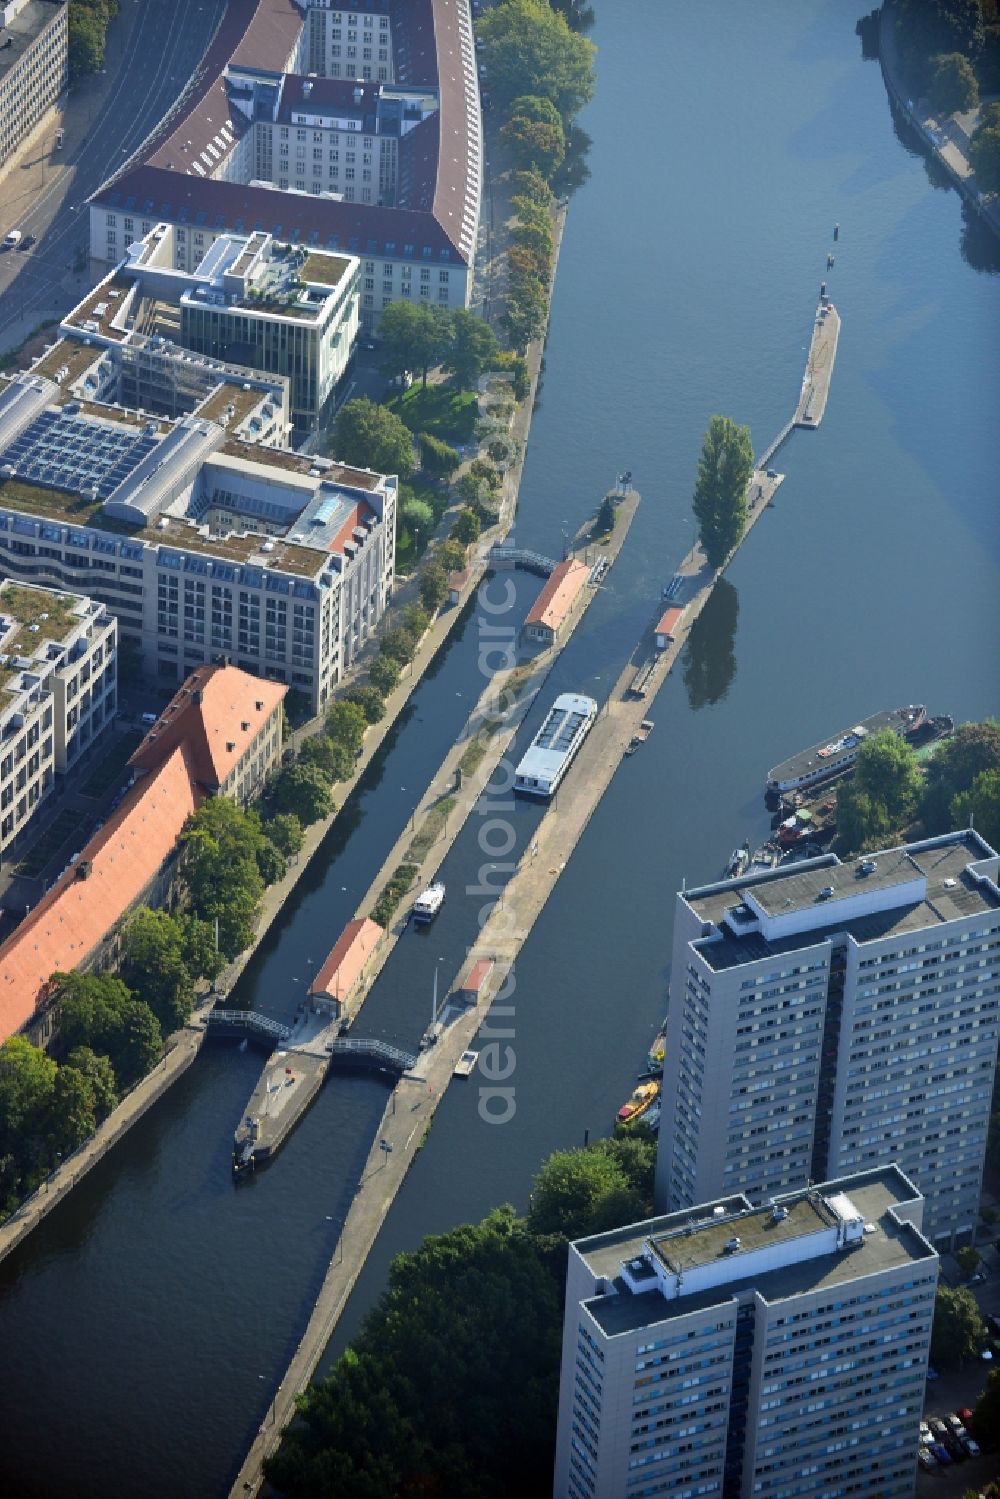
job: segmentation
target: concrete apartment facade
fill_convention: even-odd
[[[657,1204],[678,1209],[723,1193],[744,1191],[754,1202],[835,1175],[897,1161],[925,1197],[924,1231],[939,1248],[970,1241],[977,1223],[997,1045],[1000,990],[1000,896],[997,855],[974,832],[964,831],[879,853],[845,866],[830,854],[784,870],[692,889],[677,895],[657,1183]]]
[[[707,1499],[790,1499],[794,1496],[912,1496],[939,1258],[921,1231],[923,1201],[900,1169],[890,1166],[828,1182],[754,1209],[742,1193],[569,1244],[554,1488],[555,1499]]]
[[[384,308],[394,299],[409,298],[442,307],[466,307],[470,301],[482,182],[482,133],[474,41],[468,0],[391,0],[363,11],[314,0],[301,10],[290,0],[255,0],[246,8],[227,11],[182,110],[169,118],[129,163],[96,194],[90,205],[91,255],[117,264],[132,241],[148,235],[159,221],[175,227],[174,266],[191,271],[222,235],[264,233],[296,245],[358,256],[361,268],[360,313],[362,328],[373,331]]]
[[[222,383],[194,412],[170,421],[76,396],[106,360],[100,347],[65,352],[65,340],[31,371],[0,385],[0,567],[8,577],[56,588],[81,586],[116,615],[122,637],[140,649],[145,674],[175,685],[204,663],[229,660],[243,670],[299,689],[318,712],[383,615],[394,578],[396,479],[254,442],[252,427],[279,423],[274,391],[264,382]]]
[[[6,161],[24,138],[53,106],[68,85],[68,7],[64,0],[8,0],[0,6],[0,167]]]
[[[105,605],[83,596],[23,585],[6,578],[0,582],[0,857],[10,847],[54,788],[56,775],[66,773],[113,719],[117,703],[117,625]]]

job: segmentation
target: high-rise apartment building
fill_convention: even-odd
[[[4,162],[57,100],[68,84],[68,7],[64,0],[4,0],[0,5],[0,165]]]
[[[830,854],[783,870],[688,890],[677,895],[657,1183],[657,1203],[672,1210],[739,1190],[758,1203],[775,1194],[847,1172],[897,1162],[924,1195],[924,1231],[938,1247],[969,1241],[977,1220],[997,1045],[1000,992],[1000,859],[971,829],[881,852],[846,865]]]
[[[901,1171],[893,1165],[831,1181],[754,1208],[739,1194],[569,1244],[554,1490],[557,1499],[768,1499],[912,1496],[938,1268],[938,1256],[921,1231],[923,1199]]]
[[[65,773],[113,720],[117,701],[116,621],[103,605],[89,598],[3,580],[0,584],[0,855],[14,842],[54,786],[56,774]]]

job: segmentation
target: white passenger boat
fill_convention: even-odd
[[[444,902],[445,898],[445,885],[441,883],[434,883],[427,888],[417,899],[413,907],[413,917],[415,924],[427,924],[435,918]]]
[[[538,733],[516,769],[514,784],[515,791],[525,795],[549,798],[554,794],[597,716],[598,706],[594,699],[578,694],[564,693],[557,698]]]

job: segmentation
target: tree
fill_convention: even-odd
[[[993,1447],[1000,1444],[1000,1369],[993,1368],[988,1375],[985,1387],[974,1409],[975,1431],[978,1439],[984,1447],[988,1444]]]
[[[392,411],[365,398],[359,398],[346,403],[337,415],[334,430],[332,449],[334,456],[343,462],[408,479],[415,469],[412,434],[400,418]]]
[[[384,631],[380,644],[380,653],[385,657],[397,662],[400,667],[408,664],[412,661],[415,651],[415,642],[412,632],[400,627]]]
[[[414,600],[404,606],[401,615],[402,628],[411,634],[416,645],[430,625],[430,617],[424,608]]]
[[[435,516],[432,506],[427,502],[415,496],[403,498],[399,508],[400,520],[410,533],[418,545],[424,543],[434,529]]]
[[[545,290],[539,283],[526,282],[509,291],[501,320],[516,350],[523,352],[531,341],[540,336],[544,329],[547,310],[547,302]]]
[[[122,981],[139,998],[149,1005],[156,1016],[164,1036],[184,1025],[189,1017],[194,1003],[194,981],[185,960],[183,932],[178,922],[165,911],[140,908],[129,918],[122,935],[122,957],[119,970]]]
[[[304,828],[328,817],[333,809],[329,780],[317,766],[309,763],[298,763],[283,770],[276,783],[274,800],[278,813],[293,813]]]
[[[330,783],[341,780],[349,780],[353,773],[355,764],[355,756],[346,744],[336,741],[327,735],[319,735],[304,741],[299,756],[299,763],[310,764],[318,767]]]
[[[418,589],[422,603],[430,612],[438,609],[448,595],[447,579],[443,568],[435,561],[426,563],[421,572],[418,584]]]
[[[466,551],[462,544],[456,540],[449,539],[442,542],[436,550],[435,558],[446,573],[463,569],[466,561]]]
[[[405,299],[391,303],[382,313],[379,325],[382,369],[390,376],[400,376],[407,370],[417,370],[421,375],[425,389],[429,370],[442,362],[450,345],[452,334],[451,317],[448,310]]]
[[[981,1255],[973,1246],[967,1245],[959,1248],[955,1254],[956,1261],[963,1274],[968,1277],[974,1273],[981,1261]]]
[[[574,115],[592,98],[595,45],[571,30],[564,16],[552,10],[546,0],[506,0],[482,16],[477,25],[477,35],[483,44],[483,58],[493,91],[499,102],[505,106],[524,93],[552,100],[564,122]]]
[[[550,205],[552,200],[552,191],[544,177],[538,171],[528,170],[522,170],[514,173],[511,183],[512,191],[514,195],[532,199],[546,210]]]
[[[952,825],[951,814],[954,799],[970,789],[978,776],[984,772],[1000,772],[1000,723],[994,718],[977,723],[966,723],[959,726],[951,739],[941,745],[928,763],[921,814],[926,830],[932,834],[948,831]]]
[[[113,1068],[118,1093],[145,1076],[159,1060],[162,1050],[159,1022],[149,1005],[133,996],[121,979],[108,974],[74,974],[54,974],[60,1043],[71,1052],[80,1046],[87,1046],[100,1055],[107,1056]]]
[[[460,465],[461,459],[455,448],[432,434],[424,432],[419,434],[417,438],[421,468],[428,477],[438,480],[447,480]]]
[[[863,791],[855,781],[846,781],[839,786],[837,792],[837,835],[835,843],[836,852],[844,857],[881,848],[891,841],[892,829],[886,808]]]
[[[533,119],[523,113],[515,112],[501,131],[519,168],[537,173],[546,181],[552,178],[565,159],[566,137],[562,121],[553,107],[555,122]]]
[[[729,417],[712,416],[706,434],[699,463],[693,505],[707,559],[713,568],[721,567],[744,534],[747,513],[746,491],[753,468],[753,453],[749,427],[736,425]]]
[[[398,683],[401,669],[399,663],[391,657],[380,653],[372,662],[369,668],[369,681],[380,693],[387,696],[395,687]]]
[[[890,729],[885,729],[865,740],[857,750],[853,780],[858,789],[885,808],[891,826],[898,827],[911,817],[920,794],[922,783],[915,752],[905,739]]]
[[[287,860],[295,856],[301,851],[304,840],[302,826],[297,817],[291,813],[276,814],[265,824],[265,833]]]
[[[968,790],[955,796],[951,804],[951,820],[954,827],[963,827],[971,824],[994,849],[1000,848],[1000,771],[984,771],[977,776]]]
[[[641,1219],[646,1205],[644,1197],[629,1180],[620,1162],[609,1150],[573,1150],[553,1153],[534,1179],[527,1222],[530,1231],[537,1235],[559,1235],[567,1239],[597,1232]]]
[[[97,1124],[97,1112],[95,1090],[90,1078],[69,1064],[58,1068],[55,1076],[50,1104],[50,1115],[47,1132],[47,1143],[50,1159],[69,1154],[93,1134]]]
[[[257,861],[257,853],[264,839],[260,818],[256,813],[245,811],[227,797],[214,797],[205,802],[189,820],[182,837],[186,850],[184,873],[194,914],[206,922],[218,925],[219,950],[230,960],[246,948],[252,940],[264,884]]]
[[[354,704],[360,708],[369,724],[374,725],[385,715],[385,703],[381,693],[373,686],[360,685],[348,689],[344,696],[344,700]]]
[[[214,980],[225,965],[225,959],[216,948],[214,924],[203,920],[189,912],[183,912],[174,918],[180,928],[185,962],[193,977]]]
[[[442,361],[442,366],[452,377],[457,387],[470,389],[474,387],[486,369],[492,368],[500,351],[496,335],[488,324],[464,308],[456,308],[451,312],[452,338],[450,346]]]
[[[361,748],[369,722],[364,709],[356,702],[343,698],[333,704],[328,713],[326,723],[326,731],[332,739],[343,744],[355,755]]]
[[[108,1057],[96,1054],[89,1046],[79,1045],[69,1052],[64,1065],[74,1069],[89,1080],[93,1092],[95,1120],[98,1124],[111,1113],[118,1101],[114,1072]]]
[[[467,545],[477,540],[481,530],[481,524],[479,518],[474,511],[468,508],[462,508],[451,530],[451,536],[460,542]]]
[[[70,78],[73,83],[85,74],[93,73],[100,69],[104,61],[104,32],[93,12],[78,5],[72,5],[69,10],[68,21],[68,54]]]
[[[953,1289],[940,1284],[936,1296],[930,1355],[933,1364],[945,1368],[959,1367],[964,1359],[977,1356],[986,1336],[986,1330],[973,1294],[966,1288]]]
[[[979,103],[979,91],[974,70],[968,59],[959,52],[938,55],[935,59],[928,96],[928,101],[935,114],[942,115],[975,109]]]
[[[47,1125],[58,1065],[46,1052],[35,1046],[22,1036],[14,1035],[0,1046],[0,1155],[10,1151],[17,1157],[23,1154],[26,1142],[35,1137],[42,1138]]]
[[[1000,127],[993,127],[976,135],[972,142],[970,150],[970,161],[975,175],[979,190],[987,194],[1000,192]]]
[[[337,1493],[338,1499],[380,1499],[394,1495],[447,1495],[449,1499],[502,1499],[511,1494],[535,1495],[551,1490],[551,1449],[556,1417],[561,1336],[560,1289],[537,1245],[507,1206],[493,1211],[480,1225],[463,1225],[446,1234],[427,1238],[415,1253],[398,1255],[390,1266],[388,1287],[364,1321],[359,1335],[328,1378],[313,1385],[301,1403],[300,1418],[286,1433],[276,1456],[267,1462],[267,1477],[290,1499]]]
[[[287,874],[287,862],[279,850],[270,840],[265,838],[257,850],[256,857],[258,869],[265,887],[278,883]]]

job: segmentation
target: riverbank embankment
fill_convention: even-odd
[[[372,916],[376,903],[393,874],[404,864],[414,870],[411,886],[365,967],[365,980],[333,1020],[315,1022],[305,1000],[293,1033],[269,1060],[243,1112],[235,1143],[247,1161],[270,1161],[310,1106],[330,1067],[330,1047],[340,1032],[342,1021],[353,1024],[374,984],[409,923],[415,899],[434,878],[515,737],[529,709],[597,592],[598,582],[594,573],[577,597],[555,643],[519,662],[515,648],[510,646],[510,663],[492,676],[457,739],[440,764],[411,816],[359,904],[354,919]],[[600,546],[587,541],[594,517],[580,530],[576,550],[580,556],[603,561],[602,579],[624,546],[640,500],[638,492],[630,489],[616,506],[616,523],[610,538]]]
[[[969,157],[970,135],[979,111],[940,117],[932,112],[924,100],[913,100],[902,75],[896,37],[893,0],[884,0],[879,23],[879,60],[886,88],[893,102],[918,134],[925,148],[940,165],[966,202],[996,234],[1000,237],[1000,195],[984,196],[980,191]]]
[[[264,1460],[277,1449],[284,1429],[295,1415],[297,1399],[313,1375],[390,1208],[425,1137],[461,1057],[482,1029],[485,1042],[510,1034],[505,1026],[484,1030],[487,1021],[511,1013],[499,1002],[513,994],[513,965],[670,671],[681,658],[690,630],[729,563],[769,505],[784,476],[766,470],[759,459],[748,485],[748,517],[742,540],[720,567],[711,567],[699,542],[689,551],[675,572],[670,602],[684,611],[670,639],[662,646],[652,622],[623,667],[567,777],[552,800],[530,846],[498,898],[452,984],[441,1035],[393,1089],[310,1319],[230,1492],[230,1499],[243,1499],[260,1491]],[[816,419],[804,425],[818,427],[826,406],[839,332],[826,331],[822,302],[816,312],[803,383],[792,419],[763,453],[774,454],[812,397]],[[459,998],[460,978],[483,960],[490,965],[489,977],[472,1005]],[[641,698],[632,689],[638,672],[645,679]],[[814,395],[804,395],[808,382]]]

